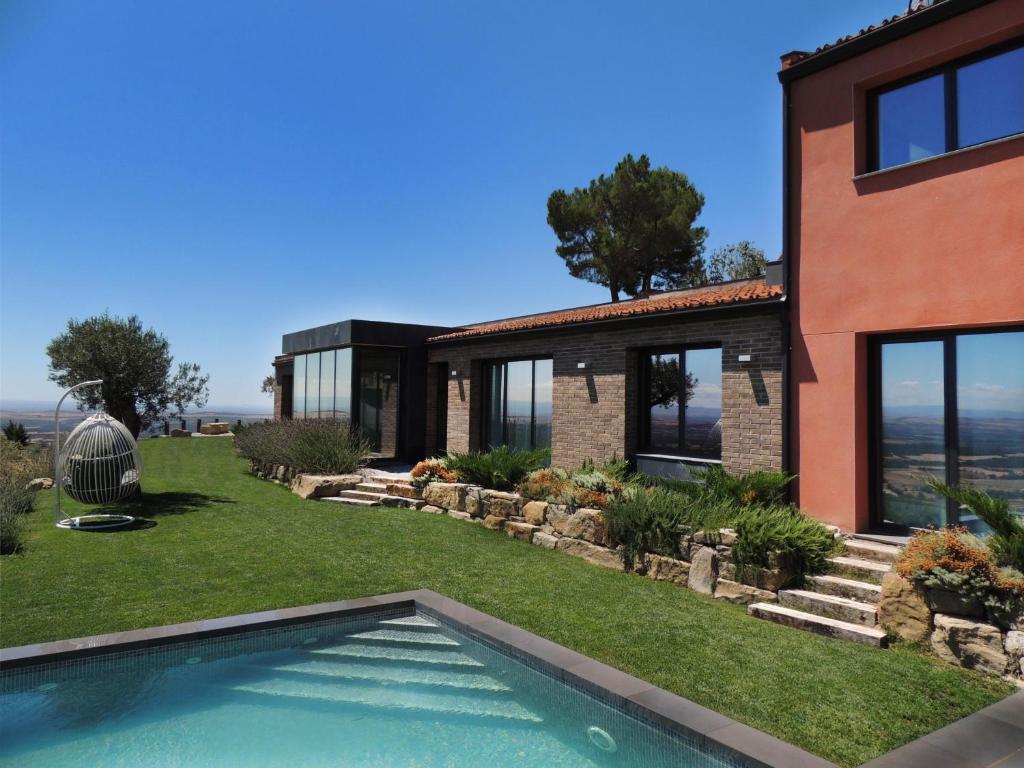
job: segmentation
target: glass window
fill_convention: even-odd
[[[335,372],[335,391],[334,410],[337,418],[351,422],[352,410],[352,357],[353,353],[351,348],[337,349]]]
[[[320,385],[320,393],[319,414],[320,418],[335,419],[335,366],[336,354],[334,350],[321,352]]]
[[[688,350],[685,354],[685,381],[684,454],[696,457],[721,458],[722,376],[722,354],[720,348]]]
[[[958,480],[960,485],[976,487],[997,498],[1006,499],[1014,512],[1024,515],[1024,332],[963,334],[956,339],[957,376]],[[960,522],[975,530],[982,530],[985,526],[963,509],[960,514]]]
[[[649,411],[649,447],[653,450],[662,450],[675,453],[679,448],[679,395],[682,384],[678,354],[650,355],[648,373]]]
[[[959,68],[956,73],[957,97],[958,146],[963,147],[1000,138],[1024,131],[1024,46]]]
[[[646,356],[647,403],[644,407],[647,418],[645,442],[647,450],[696,458],[721,459],[722,375],[722,348],[693,348],[671,353],[656,353]]]
[[[942,341],[885,343],[881,350],[881,487],[882,519],[886,522],[909,527],[942,526],[946,521],[946,504],[944,499],[930,490],[926,484],[929,477],[945,477],[944,354]]]
[[[320,366],[320,353],[312,353],[306,355],[306,380],[305,413],[305,418],[317,418],[319,409],[319,388]]]
[[[487,366],[487,394],[485,432],[485,444],[491,449],[504,445],[519,450],[551,447],[553,368],[551,359],[539,359],[494,363]]]
[[[944,76],[940,74],[877,95],[877,168],[886,168],[940,154],[946,151]]]
[[[295,355],[293,363],[292,408],[292,414],[293,418],[304,418],[305,410],[305,389],[306,367],[306,355]]]

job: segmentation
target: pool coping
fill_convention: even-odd
[[[438,617],[464,633],[495,646],[509,654],[638,717],[740,760],[753,768],[837,768],[831,762],[584,655],[432,591],[424,589],[86,637],[0,649],[0,671],[15,668],[233,634],[311,621],[371,614],[383,608],[405,607]],[[1010,765],[1006,760],[1024,756],[1024,690],[974,714],[901,747],[866,764],[863,768],[933,768],[937,765],[970,768]]]

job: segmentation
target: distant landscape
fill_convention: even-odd
[[[9,420],[24,424],[31,442],[48,442],[53,439],[55,402],[5,400],[0,402],[0,422],[6,424]],[[197,410],[189,410],[181,417],[170,420],[170,428],[181,427],[181,419],[185,420],[187,428],[193,431],[197,429],[197,422],[221,421],[250,423],[272,417],[272,408],[269,403],[265,408],[254,406],[210,406]],[[73,401],[67,400],[62,407],[60,425],[61,432],[69,431],[92,412],[80,411]],[[161,424],[142,434],[143,438],[162,433],[163,428]]]

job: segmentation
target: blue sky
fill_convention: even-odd
[[[257,388],[285,332],[352,317],[441,324],[456,324],[606,300],[606,290],[568,277],[545,221],[547,196],[554,188],[580,186],[631,151],[686,173],[708,199],[700,222],[710,229],[709,247],[749,238],[775,256],[780,252],[781,214],[780,88],[775,76],[781,52],[818,45],[904,9],[904,0],[833,3],[824,0],[512,3],[431,2],[355,3],[50,2],[29,0],[0,5],[0,304],[0,398],[43,399],[57,396],[47,376],[45,345],[71,317],[135,313],[168,336],[177,359],[198,361],[210,375],[213,405],[266,404]]]

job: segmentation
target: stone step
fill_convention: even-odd
[[[381,502],[385,494],[374,492],[358,490],[345,490],[338,493],[338,498],[353,500],[361,500]]]
[[[312,650],[311,654],[330,656],[337,656],[377,661],[383,663],[414,664],[419,665],[424,664],[463,667],[484,667],[483,663],[459,651],[449,650],[427,649],[411,647],[349,643],[332,647]]]
[[[356,485],[354,490],[362,492],[367,492],[371,493],[384,494],[387,492],[387,485],[382,483],[368,482],[364,482]]]
[[[854,557],[842,556],[828,558],[831,571],[837,575],[874,583],[880,583],[882,576],[891,570],[890,564]]]
[[[415,615],[379,621],[381,625],[422,628],[427,629],[436,629],[439,625],[433,621],[419,614]]]
[[[807,585],[815,592],[842,597],[865,603],[877,605],[881,596],[881,587],[877,584],[830,575],[817,575],[807,577]]]
[[[887,647],[888,638],[885,632],[877,628],[863,626],[813,614],[772,603],[756,603],[748,606],[748,613],[753,616],[787,626],[831,637],[869,645],[881,648]]]
[[[276,666],[272,671],[282,674],[289,674],[344,680],[359,680],[377,683],[411,685],[472,690],[502,693],[512,690],[510,686],[486,674],[455,671],[436,667],[400,666],[391,666],[353,662],[314,659]]]
[[[797,589],[779,591],[778,600],[780,605],[826,617],[864,626],[873,627],[877,625],[877,608],[873,605],[842,597]]]
[[[894,563],[903,549],[899,547],[854,537],[845,541],[848,556],[889,564]]]
[[[354,634],[347,637],[360,641],[370,641],[378,643],[385,643],[414,644],[435,647],[439,646],[458,647],[459,643],[439,632],[429,632],[403,629],[383,628]]]
[[[320,499],[320,501],[342,503],[350,506],[361,507],[378,507],[382,505],[379,500],[369,500],[354,498],[332,497],[324,497]]]

